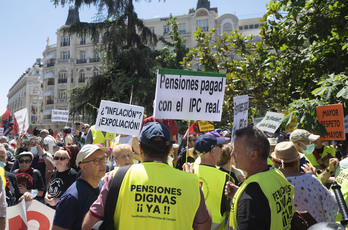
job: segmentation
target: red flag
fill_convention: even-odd
[[[199,129],[198,122],[196,121],[192,124],[191,124],[188,130],[188,132],[187,130],[183,138],[184,139],[186,139],[186,136],[191,133],[195,133],[197,136],[199,133]]]
[[[12,132],[11,136],[14,137],[14,134],[15,136],[18,132],[18,125],[16,119],[16,117],[14,120]]]
[[[55,140],[57,136],[57,130],[55,130],[54,134],[52,136]]]
[[[6,111],[3,115],[1,119],[1,122],[0,127],[3,127],[4,128],[3,135],[5,136],[11,132],[12,131],[13,123],[12,117],[10,111],[8,107]]]

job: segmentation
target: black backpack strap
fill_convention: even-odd
[[[99,229],[105,229],[105,230],[114,228],[114,214],[120,188],[124,177],[131,165],[127,165],[119,168],[110,182],[109,186],[109,190],[107,196],[104,209],[104,220]]]

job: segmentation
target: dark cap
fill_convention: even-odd
[[[148,146],[160,147],[159,144],[162,145],[168,145],[172,144],[171,141],[171,136],[170,132],[166,126],[160,123],[156,122],[151,122],[144,125],[139,138],[139,141],[143,144],[150,145]],[[155,137],[162,137],[164,140],[162,142],[153,140],[151,139]]]
[[[55,142],[57,143],[53,144],[53,147],[64,147],[64,143],[62,142]]]
[[[207,153],[211,151],[215,146],[220,144],[224,144],[226,140],[222,137],[217,137],[207,133],[207,134],[202,135],[197,138],[194,145],[194,149],[200,153]]]

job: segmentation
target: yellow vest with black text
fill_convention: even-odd
[[[128,170],[124,178],[120,189],[114,216],[115,229],[125,229],[129,230],[142,229],[167,229],[171,230],[182,229],[192,229],[194,218],[200,203],[200,193],[197,176],[189,173],[178,170],[164,163],[144,162],[144,163],[132,165]]]
[[[336,155],[337,149],[329,146],[324,146],[324,149],[321,157],[323,158],[329,154],[334,157],[336,157]],[[316,158],[314,154],[312,153],[307,155],[306,156],[307,160],[317,169],[320,169],[321,167]],[[327,168],[329,164],[329,161],[327,161],[324,164]]]
[[[5,172],[4,168],[0,166],[0,176],[2,180],[2,182],[5,188],[6,186]]]
[[[281,172],[277,169],[271,169],[264,172],[258,173],[249,177],[241,186],[237,191],[232,200],[230,219],[229,224],[233,229],[237,230],[237,219],[238,201],[241,196],[249,183],[255,182],[258,183],[262,191],[268,200],[271,213],[271,226],[270,230],[286,230],[291,228],[291,222],[295,209],[293,205],[294,193],[294,187],[289,183]]]
[[[347,206],[348,204],[348,169],[344,169],[346,170],[341,171],[339,175],[335,178],[335,180],[337,183],[337,184],[341,186],[341,191],[346,204]],[[337,214],[336,221],[339,223],[341,221],[342,217],[341,213],[339,211]]]
[[[113,133],[106,132],[105,137],[104,136],[102,132],[103,131],[97,130],[96,131],[95,126],[91,126],[91,131],[93,138],[93,143],[91,144],[104,144],[105,142],[105,140],[111,140],[115,139],[116,135],[117,134]]]
[[[224,193],[224,189],[226,181],[226,176],[228,177],[230,176],[226,173],[213,166],[200,165],[194,164],[194,172],[199,178],[199,182],[204,195],[206,205],[211,214],[212,218],[212,229],[226,229],[223,222],[227,217],[225,212],[222,216],[221,214],[221,203],[222,197]],[[230,177],[232,182],[235,183],[235,181]]]

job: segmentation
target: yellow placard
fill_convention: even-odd
[[[198,121],[199,128],[200,132],[209,131],[210,131],[214,130],[214,126],[212,122],[210,121]]]

